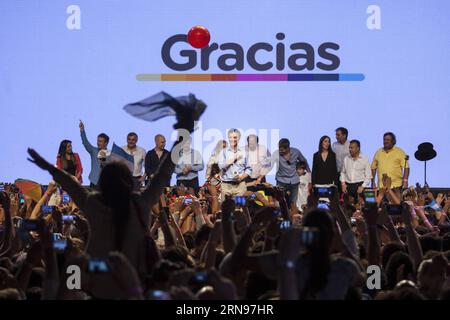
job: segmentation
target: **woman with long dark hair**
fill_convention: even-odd
[[[312,185],[322,185],[337,184],[336,177],[337,179],[337,173],[336,154],[332,151],[331,146],[331,141],[330,137],[326,136],[322,136],[319,142],[318,152],[315,153],[313,157],[312,178]]]
[[[56,164],[58,168],[63,170],[73,176],[77,178],[77,179],[82,185],[82,174],[83,170],[80,158],[78,154],[73,152],[72,147],[72,142],[69,140],[63,140],[60,144],[58,152]]]

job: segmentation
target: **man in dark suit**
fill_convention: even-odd
[[[155,148],[147,152],[145,159],[145,171],[147,178],[147,183],[151,183],[151,182],[155,175],[159,167],[162,160],[166,155],[169,156],[169,151],[165,149],[166,141],[165,137],[158,133],[155,137]],[[164,186],[166,187],[170,186],[170,177]]]

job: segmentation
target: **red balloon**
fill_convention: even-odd
[[[208,45],[210,40],[210,34],[207,28],[206,28],[202,26],[194,26],[189,30],[187,38],[188,38],[188,42],[195,48],[202,48]]]

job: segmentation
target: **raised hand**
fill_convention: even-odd
[[[276,200],[280,202],[281,201],[283,200],[285,195],[284,191],[279,188],[275,187],[273,189],[273,196]]]
[[[444,197],[443,193],[439,193],[436,198],[436,200],[437,204],[441,206],[442,203],[444,199]]]
[[[384,186],[387,190],[391,189],[392,181],[392,179],[387,175],[383,175],[382,181]]]
[[[84,125],[84,124],[80,119],[79,126],[80,130],[83,131],[85,130]]]
[[[4,209],[9,211],[10,207],[10,198],[6,192],[0,192],[0,204]]]
[[[412,202],[410,201],[405,201],[403,205],[402,215],[403,223],[404,221],[405,225],[409,225],[412,224],[412,210],[414,210],[414,206]]]
[[[269,225],[271,223],[277,220],[278,218],[277,214],[275,213],[275,209],[270,207],[264,207],[256,214],[252,222],[260,227],[265,227]]]
[[[233,282],[226,278],[221,276],[219,272],[214,269],[210,271],[208,276],[209,284],[213,287],[218,299],[227,300],[237,300],[237,295],[236,288]]]
[[[28,249],[26,259],[27,262],[34,267],[37,267],[41,265],[42,257],[42,246],[40,241],[36,241],[36,242],[32,244],[30,248]]]
[[[35,164],[42,169],[48,171],[50,171],[55,168],[55,167],[38,154],[34,149],[28,148],[28,152],[31,158],[28,158],[29,161]]]
[[[221,220],[216,220],[210,234],[209,241],[216,243],[220,242],[222,234],[222,224]]]
[[[52,195],[57,189],[57,187],[55,181],[54,182],[53,180],[48,183],[47,193],[48,195]]]
[[[417,202],[417,206],[422,207],[425,205],[425,199],[423,193],[418,193]]]
[[[379,218],[378,210],[378,206],[374,205],[372,206],[367,207],[369,208],[363,208],[364,218],[368,226],[374,226],[377,224],[378,216]]]
[[[232,212],[234,212],[235,208],[235,201],[230,197],[226,197],[222,204],[222,216],[225,220],[226,219],[230,217]]]
[[[192,199],[191,208],[195,214],[202,213],[201,206],[200,207],[200,202],[197,198],[193,197]]]
[[[299,228],[292,227],[283,233],[280,238],[279,249],[278,261],[280,265],[284,265],[286,261],[295,261],[299,254],[300,250],[302,246],[301,239],[301,229]]]

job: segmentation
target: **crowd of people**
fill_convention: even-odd
[[[0,252],[0,300],[80,299],[211,300],[278,300],[355,300],[450,299],[450,195],[432,193],[427,186],[409,187],[409,164],[405,152],[396,146],[395,134],[389,132],[384,135],[384,146],[376,152],[372,162],[362,152],[359,140],[348,141],[348,130],[341,127],[336,130],[336,143],[327,136],[321,138],[311,168],[300,150],[291,146],[289,139],[280,139],[277,152],[272,154],[260,144],[256,135],[248,135],[245,149],[238,146],[242,135],[237,129],[228,130],[228,141],[219,141],[206,166],[199,152],[193,149],[188,137],[178,139],[169,152],[164,135],[155,135],[155,148],[148,152],[137,146],[138,135],[130,132],[123,150],[134,157],[133,171],[121,161],[110,161],[109,137],[103,133],[97,136],[97,147],[91,145],[86,135],[84,125],[80,123],[81,139],[91,158],[90,186],[83,186],[81,161],[68,139],[61,142],[56,166],[41,157],[37,151],[29,149],[30,160],[53,178],[37,202],[24,194],[13,184],[3,183],[0,198],[1,243]],[[178,112],[176,128],[193,132],[192,116]],[[269,184],[264,177],[276,165],[276,185]],[[199,172],[206,168],[206,183],[199,185]],[[177,180],[176,186],[169,186],[173,173]],[[369,271],[378,268],[379,279]],[[78,267],[81,276],[76,278]]]

